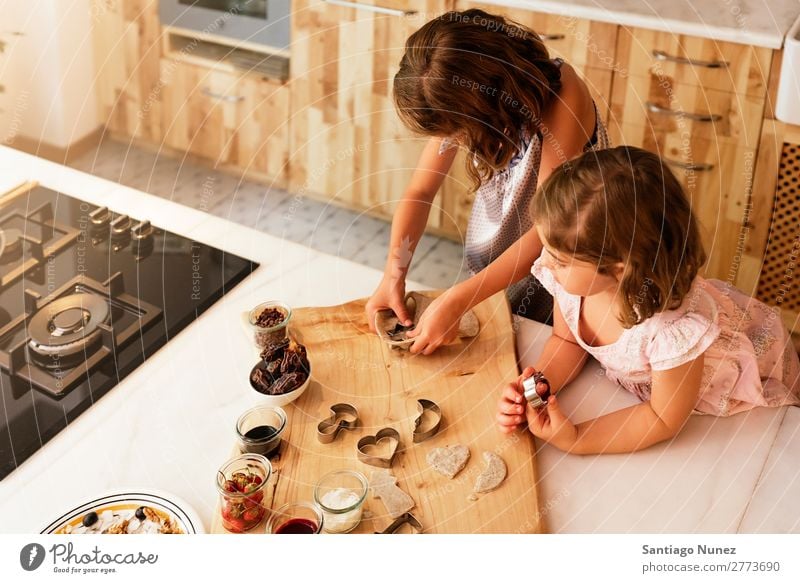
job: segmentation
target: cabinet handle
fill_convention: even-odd
[[[715,166],[714,164],[704,163],[688,163],[664,157],[663,158],[667,163],[682,169],[685,170],[699,171],[703,172],[712,170]]]
[[[542,41],[554,41],[562,40],[566,37],[564,34],[556,33],[552,34],[544,33],[540,33],[539,35]]]
[[[658,60],[674,62],[680,64],[686,64],[699,67],[708,68],[719,68],[726,67],[730,64],[725,61],[721,61],[717,60],[713,61],[704,61],[670,55],[663,51],[654,49],[652,52],[652,56]]]
[[[417,14],[417,10],[408,10],[394,9],[378,6],[365,4],[344,0],[324,0],[326,3],[339,6],[376,13],[385,14],[403,17]]]
[[[246,98],[244,96],[234,95],[226,95],[215,93],[204,87],[201,91],[203,95],[216,99],[227,102],[239,102],[244,100]]]
[[[661,106],[653,102],[647,101],[645,104],[649,111],[663,115],[673,116],[686,118],[694,121],[707,122],[712,122],[721,120],[722,116],[718,114],[705,114],[686,112],[679,110],[675,110]]]

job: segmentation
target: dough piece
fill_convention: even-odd
[[[408,349],[414,340],[405,338],[405,332],[398,332],[390,335],[390,331],[399,330],[401,327],[398,319],[391,310],[382,310],[375,313],[375,327],[380,338],[393,348]],[[406,296],[406,306],[412,317],[412,324],[408,329],[413,329],[418,323],[422,315],[432,302],[435,299],[417,292],[409,292]],[[479,322],[474,312],[470,310],[462,316],[459,325],[459,338],[470,338],[478,335],[480,328]]]
[[[465,466],[470,456],[470,452],[467,446],[459,445],[454,445],[452,446],[442,447],[431,450],[426,457],[427,463],[437,472],[451,479],[455,477]]]
[[[507,474],[507,468],[503,459],[497,454],[490,452],[484,452],[483,456],[485,464],[485,468],[477,478],[474,486],[473,491],[477,493],[482,493],[492,491],[501,485]]]
[[[388,470],[376,470],[371,473],[370,480],[370,484],[373,494],[373,498],[380,498],[389,514],[392,518],[396,518],[409,511],[415,506],[413,499],[405,492],[396,485],[397,479]]]

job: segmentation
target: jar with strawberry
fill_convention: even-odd
[[[222,522],[225,529],[234,533],[240,533],[250,530],[260,523],[266,514],[266,507],[264,503],[264,497],[266,486],[272,472],[271,464],[264,456],[256,454],[245,454],[227,461],[217,473],[217,486],[220,496],[220,503]]]

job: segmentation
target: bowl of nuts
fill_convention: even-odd
[[[261,400],[273,407],[281,407],[299,398],[308,387],[311,379],[309,362],[305,346],[288,337],[264,348],[260,354],[261,360],[252,368],[249,379],[251,388],[260,395]]]

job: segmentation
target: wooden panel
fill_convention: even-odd
[[[612,69],[616,66],[614,58],[617,29],[617,25],[575,18],[565,15],[558,15],[519,8],[512,8],[476,2],[456,0],[456,10],[463,10],[477,8],[493,14],[500,14],[530,28],[542,37],[552,57],[560,57],[579,70],[589,67]]]
[[[651,30],[619,27],[616,57],[624,66],[623,75],[666,77],[672,86],[699,86],[706,89],[723,91],[755,96],[760,98],[765,96],[773,51],[770,49]],[[726,63],[718,67],[702,66],[709,63]],[[674,61],[669,58],[689,59],[692,63]],[[659,59],[653,54],[660,51],[667,59]]]
[[[156,142],[161,140],[159,101],[160,37],[160,26],[157,0],[93,0],[91,9],[92,39],[94,46],[97,81],[96,86],[100,119],[104,121],[109,130]]]
[[[755,162],[755,149],[743,147],[728,141],[692,138],[676,133],[665,133],[657,131],[653,126],[626,126],[624,135],[619,133],[620,126],[614,125],[609,129],[613,143],[633,145],[652,151],[662,157],[682,184],[693,205],[693,210],[700,223],[704,245],[709,258],[704,275],[732,282],[736,280],[741,254],[740,238],[743,225],[747,219],[749,199]]]
[[[652,76],[617,77],[613,88],[610,125],[621,125],[616,131],[629,140],[632,127],[652,127],[654,132],[668,134],[680,134],[692,139],[713,140],[732,143],[751,148],[757,147],[766,98],[720,91],[689,84],[674,85],[671,79]]]
[[[387,217],[392,215],[416,166],[426,139],[411,135],[402,125],[396,114],[391,95],[391,83],[402,55],[407,37],[426,21],[450,7],[450,0],[416,0],[412,2],[393,0],[366,0],[360,3],[407,10],[417,10],[418,14],[406,17],[381,14],[327,4],[318,0],[299,0],[293,3],[291,74],[291,136],[290,185],[293,190],[328,200],[332,199],[356,208]],[[432,212],[428,225],[440,226],[441,212]]]
[[[233,166],[284,187],[288,158],[288,128],[289,102],[287,86],[256,75],[238,74],[164,58],[161,71],[163,113],[164,143],[174,148],[210,159],[217,166]]]
[[[399,431],[404,450],[395,461],[391,471],[416,504],[412,511],[428,533],[536,533],[545,531],[538,501],[534,443],[530,433],[501,434],[494,427],[496,399],[502,385],[518,375],[512,325],[507,300],[502,291],[474,308],[482,328],[478,337],[468,342],[440,348],[433,356],[417,356],[391,349],[369,331],[363,317],[365,299],[327,308],[301,308],[294,311],[292,334],[307,347],[312,369],[312,383],[304,395],[287,407],[288,435],[275,466],[274,497],[266,496],[273,508],[292,501],[313,501],[313,486],[326,472],[350,468],[368,475],[375,469],[356,459],[357,440],[388,425]],[[343,432],[333,443],[325,445],[317,441],[316,424],[329,415],[329,406],[338,402],[349,402],[359,409],[361,424],[355,431]],[[424,459],[432,448],[461,443],[469,447],[472,455],[463,471],[451,480],[432,471]],[[411,438],[417,398],[433,399],[442,409],[445,424],[436,436],[415,445]],[[481,495],[477,500],[469,500],[474,481],[483,468],[483,451],[497,452],[508,466],[508,479],[495,491]],[[383,529],[392,522],[381,501],[369,496],[366,505],[372,518],[365,518],[355,532],[372,532]],[[224,532],[216,515],[211,532]]]
[[[784,323],[796,334],[800,334],[800,288],[797,284],[797,267],[800,254],[800,195],[798,191],[800,176],[800,127],[765,119],[755,174],[750,211],[748,236],[745,241],[740,273],[736,283],[738,287],[771,305],[781,307]]]

